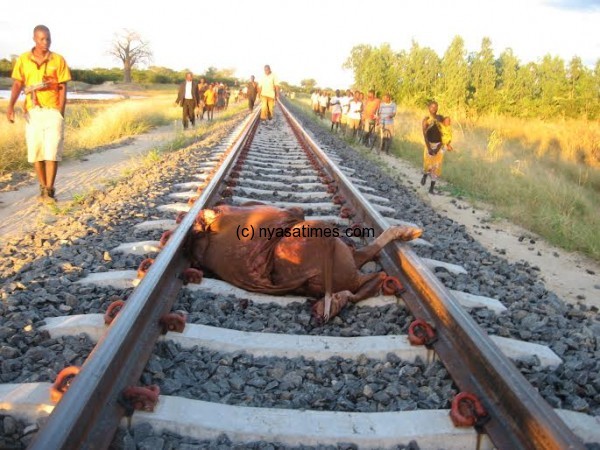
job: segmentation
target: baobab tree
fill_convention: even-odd
[[[149,46],[149,42],[145,40],[135,31],[125,29],[116,34],[108,53],[122,62],[124,70],[124,83],[131,83],[131,74],[132,68],[139,64],[145,64],[150,62],[152,58],[152,52]]]

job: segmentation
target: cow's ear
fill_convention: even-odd
[[[196,233],[204,233],[206,229],[206,225],[203,218],[201,214],[199,214],[196,218],[195,222],[194,220],[193,231]]]
[[[204,227],[204,231],[208,231],[212,223],[216,220],[218,213],[217,211],[210,209],[203,209],[199,214],[197,220],[200,218],[202,222]]]

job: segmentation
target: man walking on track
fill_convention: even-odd
[[[261,99],[261,120],[264,121],[268,119],[271,120],[274,115],[274,107],[275,103],[278,98],[280,89],[279,85],[279,81],[276,76],[272,73],[269,65],[265,65],[264,70],[265,74],[258,87],[258,93]]]
[[[182,106],[183,115],[182,120],[184,129],[188,129],[188,119],[193,127],[195,124],[195,109],[200,103],[198,85],[197,81],[193,80],[193,76],[191,72],[187,72],[185,81],[180,85],[177,98],[175,103]]]
[[[37,25],[32,32],[35,46],[32,50],[22,54],[16,61],[12,72],[13,84],[7,110],[7,118],[12,124],[15,118],[14,107],[20,93],[24,88],[25,96],[26,139],[28,151],[28,161],[33,163],[40,185],[40,200],[55,202],[55,190],[54,186],[58,164],[62,159],[64,135],[64,117],[66,102],[67,82],[71,80],[70,71],[63,57],[50,51],[51,39],[50,30],[45,25]]]
[[[255,80],[255,79],[254,75],[252,75],[246,87],[247,89],[247,96],[249,111],[251,112],[254,108],[255,101],[257,96],[258,84]]]

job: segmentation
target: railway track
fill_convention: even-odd
[[[155,413],[133,413],[132,423],[138,430],[146,424],[199,440],[227,435],[230,443],[271,442],[287,446],[354,444],[365,447],[391,447],[415,441],[423,448],[489,448],[493,444],[499,448],[582,448],[581,441],[507,358],[537,360],[543,366],[557,366],[561,359],[548,348],[485,335],[464,309],[485,308],[489,314],[499,314],[506,308],[496,300],[446,289],[434,273],[441,268],[447,273],[466,274],[463,267],[417,256],[414,248],[432,245],[420,240],[410,246],[394,244],[384,250],[377,264],[371,263],[365,270],[382,269],[400,279],[409,290],[400,297],[380,296],[349,308],[322,328],[311,323],[305,298],[275,297],[246,293],[217,280],[206,279],[200,284],[183,286],[181,274],[188,264],[182,253],[185,240],[197,212],[224,198],[237,205],[253,199],[281,206],[302,206],[310,218],[327,220],[343,228],[356,223],[379,234],[392,224],[402,224],[402,214],[352,169],[340,165],[338,156],[325,153],[286,111],[286,120],[280,113],[273,124],[257,126],[252,115],[233,132],[230,141],[205,153],[188,180],[157,196],[155,220],[140,220],[133,226],[139,240],[114,246],[110,254],[135,264],[121,271],[98,271],[76,281],[107,298],[116,293],[128,299],[118,317],[106,331],[101,314],[47,318],[46,330],[52,338],[87,333],[97,345],[30,448],[102,448],[109,445],[127,407],[122,395],[129,386],[159,384],[162,394]],[[452,427],[446,409],[460,391],[476,394],[483,408],[468,395],[458,410],[460,416],[471,417],[470,409],[475,409],[476,430]],[[182,333],[169,333],[156,344],[161,332],[160,319],[173,309],[186,310],[188,324]],[[415,317],[435,326],[427,346],[410,346],[406,335]],[[145,256],[159,254],[141,283],[134,270]],[[166,246],[160,251],[157,238],[165,229],[175,229]],[[178,227],[170,217],[180,212],[188,212]],[[186,411],[182,416],[170,415],[173,410]],[[574,421],[566,412],[560,415],[570,423]],[[423,324],[417,331],[430,333]],[[224,191],[224,180],[233,186]]]

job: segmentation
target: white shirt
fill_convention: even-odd
[[[342,110],[340,99],[339,97],[333,96],[330,100],[331,113],[334,114],[341,114]]]
[[[353,100],[350,102],[349,109],[348,118],[355,119],[360,119],[361,115],[362,106],[362,102]]]
[[[342,114],[347,115],[349,110],[350,100],[351,102],[352,98],[348,96],[344,96],[340,98],[340,102],[342,109]]]
[[[192,90],[192,81],[186,81],[185,92],[184,98],[187,99],[193,99]]]

